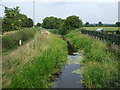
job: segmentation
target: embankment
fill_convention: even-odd
[[[30,28],[24,28],[26,29],[22,29],[17,31],[13,31],[7,32],[3,35],[2,36],[2,52],[5,53],[11,50],[15,50],[19,45],[19,40],[23,41],[22,42],[22,45],[26,43],[32,39],[34,38],[36,31],[36,29]]]
[[[79,49],[82,49],[84,52],[84,57],[81,63],[82,64],[84,65],[83,72],[83,80],[84,78],[83,82],[85,86],[86,84],[86,87],[91,88],[105,88],[118,87],[120,86],[118,76],[118,70],[119,70],[118,66],[118,62],[117,58],[113,53],[109,52],[108,47],[106,43],[90,37],[79,33],[79,31],[72,31],[72,32],[66,35],[65,38],[75,47]]]
[[[28,43],[22,46],[21,46],[16,50],[10,53],[6,56],[3,57],[3,81],[2,79],[3,87],[6,88],[47,88],[49,85],[49,77],[51,77],[52,73],[60,67],[61,67],[63,61],[67,60],[67,46],[66,42],[62,40],[58,37],[49,32],[42,30],[37,32],[34,39]]]

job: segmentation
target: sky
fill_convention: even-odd
[[[65,18],[71,15],[75,15],[80,17],[81,20],[82,18],[83,23],[87,22],[94,23],[98,23],[100,21],[104,22],[102,23],[112,24],[116,23],[118,20],[118,1],[120,0],[65,0],[35,0],[35,23],[40,22],[46,17],[53,16],[60,18]],[[19,6],[22,14],[26,14],[29,17],[33,19],[33,0],[2,0],[2,1],[0,0],[0,4],[1,3],[6,6],[10,8],[12,8],[18,6]],[[3,17],[4,15],[4,9],[1,5],[0,7],[0,17]]]

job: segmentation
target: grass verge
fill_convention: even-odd
[[[22,46],[21,46],[16,50],[8,55],[3,57],[3,77],[2,84],[3,82],[3,87],[8,88],[47,88],[49,84],[48,81],[51,76],[52,72],[55,72],[62,64],[66,59],[67,61],[67,46],[66,42],[62,40],[58,37],[46,31],[41,30],[41,32],[37,32],[35,36],[34,40],[33,40],[26,44]]]
[[[79,49],[82,49],[84,52],[84,57],[82,62],[80,62],[84,64],[83,73],[83,83],[84,83],[86,87],[91,88],[106,88],[115,87],[119,87],[120,85],[118,77],[118,69],[119,71],[117,57],[113,54],[110,52],[108,52],[108,48],[106,43],[98,40],[96,39],[94,39],[86,35],[81,34],[77,31],[74,31],[70,33],[65,36],[69,42],[71,42],[72,45],[75,45],[73,46]]]

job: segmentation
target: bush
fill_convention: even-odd
[[[22,44],[27,41],[34,37],[35,33],[35,29],[31,28],[25,28],[27,29],[23,29],[19,31],[13,32],[15,31],[7,33],[4,35],[3,34],[2,40],[2,44],[3,52],[5,52],[18,46],[19,39],[20,40],[22,40]]]

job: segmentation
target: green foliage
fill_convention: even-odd
[[[35,30],[31,28],[27,28],[19,31],[14,32],[14,31],[7,33],[6,34],[2,36],[2,44],[3,52],[5,52],[18,46],[19,39],[20,40],[22,40],[22,44],[27,41],[31,39],[31,37],[32,39],[35,34]]]
[[[58,18],[51,16],[52,17],[47,17],[43,20],[42,27],[48,29],[59,29],[60,27],[60,26],[64,20],[60,18]]]
[[[58,18],[54,24],[53,23],[54,29],[59,29],[64,20],[60,18]]]
[[[54,17],[46,17],[43,21],[42,27],[44,28],[51,29],[58,29],[59,30],[59,34],[64,35],[71,30],[74,29],[78,28],[82,26],[82,20],[80,20],[78,16],[70,16],[65,19],[58,18]]]
[[[99,23],[98,21],[98,26],[102,26],[103,25],[101,21]]]
[[[74,31],[70,33],[65,36],[71,43],[73,45],[78,48],[83,50],[84,52],[84,57],[83,61],[82,61],[84,65],[83,78],[84,78],[83,83],[89,88],[102,88],[119,87],[118,72],[118,64],[117,57],[113,54],[110,52],[108,52],[108,48],[106,43],[98,40],[96,39],[94,39],[88,36],[80,34],[79,33],[78,31]]]
[[[67,34],[68,31],[64,23],[65,22],[61,23],[59,30],[59,34],[63,35]]]
[[[5,17],[3,19],[2,24],[2,28],[3,32],[17,30],[22,28],[23,27],[32,27],[33,26],[33,22],[32,19],[29,18],[25,15],[20,13],[19,10],[20,12],[19,7],[18,7],[11,9],[5,8]]]
[[[86,21],[85,26],[89,26],[89,22],[87,22]]]
[[[54,27],[54,23],[56,22],[57,18],[52,16],[50,17],[46,17],[43,21],[42,27],[49,29],[53,29]]]
[[[40,32],[37,32],[35,37],[34,40],[33,40],[16,51],[12,54],[12,57],[8,56],[7,58],[4,58],[3,67],[3,78],[4,76],[3,83],[3,87],[18,88],[48,88],[49,82],[47,81],[51,80],[48,78],[51,77],[52,73],[57,69],[61,67],[63,61],[67,60],[67,46],[66,42],[62,40],[56,36],[50,33],[46,36],[46,32],[45,31],[41,32],[43,31]],[[5,86],[7,82],[6,79],[10,81],[9,85]],[[12,68],[12,73],[11,71]]]
[[[22,23],[22,27],[28,27],[29,28],[33,26],[33,20],[30,18],[27,19]]]
[[[120,22],[116,22],[116,26],[119,27],[120,27]]]
[[[64,22],[65,27],[66,25],[65,29],[70,30],[78,28],[82,26],[82,22],[79,18],[78,16],[69,16],[69,18],[68,16]]]
[[[37,26],[40,27],[41,25],[41,23],[37,23]]]
[[[70,16],[68,17],[67,17],[61,25],[60,30],[59,29],[60,34],[65,35],[68,31],[73,30],[77,28],[80,28],[82,25],[82,20],[80,20],[78,16]]]

